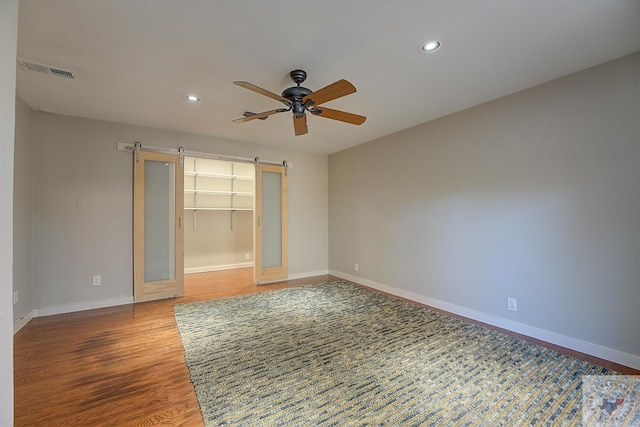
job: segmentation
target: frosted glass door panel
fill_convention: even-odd
[[[176,233],[175,226],[175,164],[147,160],[144,169],[145,181],[144,202],[144,225],[145,229],[144,238],[144,282],[151,282],[165,280],[172,280],[176,278],[175,251],[175,237]]]
[[[278,267],[282,265],[282,212],[281,189],[281,174],[272,172],[263,172],[262,179],[262,222],[263,233],[262,246],[262,268]]]
[[[256,176],[254,232],[255,242],[254,246],[255,256],[254,278],[256,283],[269,283],[288,279],[287,233],[288,221],[287,203],[288,183],[285,167],[275,165],[258,165]]]
[[[175,297],[184,293],[184,246],[183,242],[184,236],[182,223],[184,186],[183,181],[183,168],[177,155],[171,154],[142,151],[134,154],[134,207],[133,242],[134,302],[140,302]]]

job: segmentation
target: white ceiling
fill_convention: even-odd
[[[267,0],[20,0],[18,57],[77,72],[76,81],[17,68],[17,94],[32,108],[68,115],[108,120],[322,153],[331,153],[458,111],[609,60],[640,50],[640,0]],[[258,112],[281,107],[279,102],[231,84],[236,80],[247,81],[278,94],[293,83],[288,79],[289,70],[303,68],[309,75],[304,85],[315,91],[343,77],[353,83],[359,92],[330,102],[325,106],[368,116],[361,127],[309,115],[309,135],[294,137],[291,113],[283,113],[242,124],[231,123],[244,109]],[[442,49],[431,55],[418,53],[419,44],[432,38],[442,41]],[[201,97],[201,102],[192,105],[184,97],[191,92]]]

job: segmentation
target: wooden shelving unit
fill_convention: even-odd
[[[185,183],[184,196],[185,210],[193,211],[194,219],[194,230],[197,226],[197,215],[199,211],[228,211],[230,215],[230,225],[233,230],[233,213],[237,211],[253,211],[254,199],[254,167],[250,164],[208,159],[190,158],[185,158]]]

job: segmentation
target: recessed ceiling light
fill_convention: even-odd
[[[441,43],[440,42],[436,40],[432,40],[425,43],[421,45],[419,50],[424,53],[432,53],[436,51],[441,47]]]
[[[197,102],[201,99],[198,96],[194,95],[187,95],[186,98],[190,101],[195,102]]]

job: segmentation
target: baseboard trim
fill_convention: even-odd
[[[310,272],[300,273],[289,274],[288,276],[288,280],[292,280],[317,276],[329,274],[329,270],[320,270],[318,271],[314,271]]]
[[[82,311],[96,309],[129,304],[133,304],[133,297],[124,297],[120,298],[98,301],[87,302],[50,306],[32,310],[26,315],[20,319],[14,322],[14,335],[25,326],[34,318],[38,317]],[[216,271],[249,267],[253,267],[254,263],[249,263],[233,264],[221,266],[214,266],[188,269],[184,269],[186,274],[199,272]],[[310,272],[291,274],[287,278],[291,280],[329,274],[328,270],[322,270]]]
[[[463,307],[386,285],[338,271],[330,270],[329,274],[384,292],[404,298],[454,314],[537,339],[560,346],[636,369],[640,369],[640,356],[624,352],[546,330]]]
[[[199,267],[185,268],[184,272],[187,274],[200,273],[204,272],[217,271],[228,270],[242,268],[251,267],[255,266],[253,262],[248,262],[244,263],[240,263],[223,265],[209,266]]]
[[[25,326],[27,325],[29,321],[38,316],[35,315],[37,314],[36,310],[31,310],[28,314],[19,319],[15,321],[14,322],[14,326],[13,331],[14,335],[18,332]]]
[[[120,298],[98,301],[84,302],[44,307],[35,310],[35,317],[39,317],[60,314],[96,309],[129,304],[133,304],[133,297],[124,297]]]

